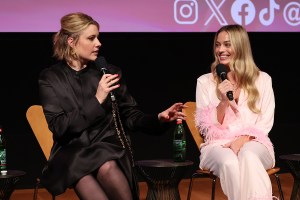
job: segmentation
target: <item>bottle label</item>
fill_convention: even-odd
[[[185,161],[186,157],[186,141],[184,140],[173,140],[173,157],[174,161]]]
[[[6,170],[6,149],[1,149],[0,152],[0,170]]]

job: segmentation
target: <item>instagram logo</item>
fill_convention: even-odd
[[[198,19],[198,4],[196,0],[175,0],[174,5],[174,18],[177,24],[194,24]]]

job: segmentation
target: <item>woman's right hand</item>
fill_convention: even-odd
[[[218,90],[219,90],[221,94],[221,99],[222,97],[221,101],[229,101],[227,96],[227,92],[232,91],[233,91],[233,86],[231,82],[229,80],[225,79],[225,80],[221,82],[218,86]]]
[[[98,84],[98,89],[97,87],[96,95],[95,95],[101,105],[104,101],[105,101],[109,93],[116,89],[120,87],[120,84],[116,84],[119,80],[118,74],[104,74],[101,78]]]
[[[234,112],[234,113],[238,114],[239,113],[237,103],[236,105],[236,101],[233,100],[231,101],[228,99],[227,94],[228,91],[233,91],[233,86],[231,82],[228,80],[226,79],[218,85],[218,90],[220,91],[221,95],[221,99],[219,104],[217,107],[217,118],[219,122],[220,123],[222,124],[224,119],[225,113],[226,110],[228,106],[230,106]]]

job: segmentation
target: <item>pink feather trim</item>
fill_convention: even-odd
[[[216,113],[216,107],[211,105],[203,109],[197,109],[195,116],[195,121],[197,129],[198,128],[206,143],[210,143],[217,140],[222,140],[226,139],[233,140],[237,137],[243,135],[245,135],[254,136],[256,141],[260,142],[266,145],[269,149],[270,149],[274,148],[268,136],[264,133],[253,126],[249,126],[235,131],[230,131],[225,127],[220,124],[216,124],[213,120],[216,116],[212,116]]]

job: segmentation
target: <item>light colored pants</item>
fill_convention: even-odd
[[[224,193],[228,198],[228,200],[272,200],[272,187],[270,178],[266,171],[268,169],[272,167],[273,161],[266,147],[260,143],[255,141],[251,141],[244,144],[237,156],[230,148],[225,148],[220,145],[216,146],[212,145],[208,145],[201,149],[200,162],[200,168],[204,169],[208,169],[214,172],[215,175],[219,177],[222,189]]]

